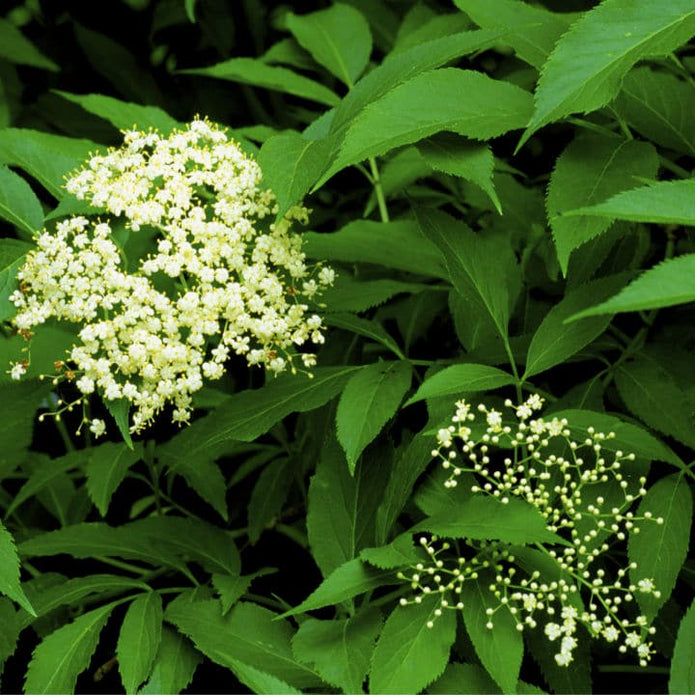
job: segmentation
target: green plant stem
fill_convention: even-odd
[[[288,525],[279,523],[275,525],[274,530],[284,535],[295,542],[301,547],[305,549],[309,549],[309,544],[308,539],[305,534],[302,533],[293,527]]]
[[[142,576],[148,573],[149,570],[127,562],[103,556],[95,556],[94,559],[119,569]]]
[[[663,156],[659,156],[659,161],[661,166],[665,169],[675,174],[681,178],[685,179],[689,179],[691,177],[691,173],[682,167]]]
[[[59,434],[68,453],[75,451],[75,447],[65,424],[62,417],[58,416],[53,418],[57,429]]]
[[[370,157],[368,161],[369,161],[370,168],[374,189],[382,222],[389,222],[390,220],[381,182],[380,175],[375,157]]]
[[[617,664],[615,665],[597,665],[596,669],[600,672],[609,673],[643,673],[666,674],[670,673],[669,667],[659,666],[642,666]]]

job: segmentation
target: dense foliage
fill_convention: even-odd
[[[695,692],[695,566],[691,542],[695,466],[695,204],[695,70],[693,1],[350,0],[274,5],[268,0],[140,0],[76,4],[28,1],[7,3],[0,24],[0,350],[3,427],[0,433],[0,658],[3,692],[277,692],[465,693]]]

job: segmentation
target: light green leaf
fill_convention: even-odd
[[[655,437],[643,429],[631,423],[625,422],[617,417],[603,413],[587,410],[572,409],[549,413],[554,417],[568,419],[567,427],[570,431],[574,440],[580,442],[585,440],[588,428],[593,427],[597,430],[605,433],[613,432],[615,436],[602,441],[602,448],[609,451],[621,450],[626,453],[634,453],[636,456],[651,460],[665,461],[679,467],[683,465],[678,456]]]
[[[276,194],[278,205],[277,219],[282,218],[293,205],[300,203],[330,161],[332,142],[326,139],[308,139],[293,131],[286,131],[270,138],[263,143],[258,158],[258,162],[263,172],[263,181]]]
[[[398,345],[388,332],[384,329],[382,325],[375,320],[371,320],[358,317],[351,314],[329,314],[325,319],[325,323],[329,326],[340,328],[371,339],[381,344],[402,360],[404,356]]]
[[[660,594],[659,598],[636,590],[636,599],[643,613],[650,623],[672,592],[688,551],[693,512],[692,495],[687,483],[676,473],[660,480],[651,487],[640,503],[636,516],[643,516],[647,510],[656,518],[663,518],[662,525],[651,519],[636,523],[640,530],[639,534],[631,533],[628,542],[628,558],[638,566],[630,570],[630,581],[636,586],[641,579],[651,579]]]
[[[568,292],[564,298],[550,309],[537,329],[529,345],[523,379],[525,380],[552,367],[562,363],[590,343],[604,331],[610,321],[610,317],[590,318],[564,326],[565,319],[575,314],[584,307],[595,304],[611,294],[624,285],[625,277],[621,275],[600,279],[581,286],[575,290]]]
[[[662,364],[646,355],[638,354],[635,359],[622,363],[615,374],[616,386],[628,410],[650,427],[691,447],[695,448],[695,422],[688,406],[688,398],[677,381]]]
[[[695,254],[686,254],[675,258],[666,260],[646,271],[617,294],[600,304],[573,315],[566,321],[574,321],[588,316],[654,309],[677,305],[695,301]]]
[[[130,467],[136,463],[142,456],[142,443],[132,449],[123,444],[106,443],[92,449],[89,456],[86,469],[87,477],[87,489],[91,498],[102,516],[106,515],[110,501],[114,493],[124,479]]]
[[[348,5],[336,3],[327,9],[300,16],[293,13],[288,13],[285,20],[288,28],[300,45],[310,53],[316,62],[322,65],[350,88],[367,66],[372,47],[371,33],[367,22],[361,13]]]
[[[73,693],[78,675],[87,668],[98,642],[101,630],[118,602],[114,602],[85,613],[70,623],[54,631],[42,640],[33,652],[32,659],[27,670],[25,682],[25,692],[35,694],[52,693],[59,695]]]
[[[381,155],[397,147],[416,142],[441,131],[449,131],[477,139],[488,139],[523,126],[531,112],[532,104],[531,95],[511,83],[493,80],[482,73],[451,68],[446,68],[423,73],[394,88],[379,99],[369,104],[354,121],[345,135],[337,159],[322,178],[322,182],[344,168],[368,158]]]
[[[116,649],[116,654],[123,685],[127,695],[132,695],[149,676],[160,644],[163,614],[162,601],[159,594],[151,591],[136,598],[129,606],[122,623]]]
[[[0,161],[12,166],[17,166],[41,183],[58,200],[66,194],[63,189],[64,177],[84,162],[90,154],[105,149],[90,141],[51,134],[28,129],[8,128],[0,130]]]
[[[10,302],[9,297],[17,289],[16,273],[24,263],[26,254],[33,246],[19,240],[2,238],[0,242],[0,321],[7,320],[16,314],[16,307]]]
[[[161,632],[161,639],[150,677],[139,691],[139,695],[161,695],[165,693],[178,693],[185,689],[190,683],[198,665],[202,660],[201,654],[193,648],[189,641],[168,627],[163,626]]]
[[[569,210],[605,200],[614,194],[637,185],[639,177],[652,178],[658,169],[658,157],[653,145],[643,142],[593,134],[578,136],[558,158],[549,183],[546,202],[546,207],[562,271],[566,274],[568,261],[571,252],[588,240],[606,231],[612,221],[593,217],[577,217],[564,214]]]
[[[192,424],[171,440],[166,450],[174,462],[169,466],[176,472],[176,460],[193,460],[200,450],[213,449],[231,441],[252,441],[265,432],[287,415],[294,412],[305,412],[322,406],[338,394],[357,367],[325,367],[313,369],[313,379],[298,375],[280,376],[259,389],[243,391],[229,397],[211,414]]]
[[[393,571],[389,570],[379,570],[365,564],[359,559],[355,558],[336,568],[319,586],[315,591],[296,607],[284,613],[282,617],[294,615],[336,604],[386,584],[393,583],[395,579]]]
[[[501,337],[507,337],[507,328],[512,304],[520,288],[520,273],[517,260],[507,240],[499,236],[492,237],[474,233],[463,223],[440,211],[415,210],[424,235],[439,247],[449,273],[450,280],[456,291],[472,304],[472,309],[478,316],[491,320]]]
[[[135,128],[139,130],[147,130],[153,128],[166,135],[182,125],[159,107],[126,102],[109,96],[98,94],[77,95],[67,92],[56,90],[57,94],[67,100],[77,104],[87,111],[109,122],[119,130],[129,130]]]
[[[463,615],[465,625],[476,652],[487,672],[494,679],[505,695],[515,695],[517,691],[517,684],[523,653],[523,637],[516,627],[516,621],[507,608],[503,606],[497,610],[492,618],[486,615],[486,608],[496,609],[500,606],[499,600],[487,589],[491,576],[464,582],[461,600],[464,604]],[[494,627],[491,631],[486,626],[489,621],[493,621]]]
[[[345,456],[334,436],[329,436],[323,444],[319,461],[309,487],[306,525],[313,558],[325,577],[342,564],[356,556],[360,549],[376,543],[375,528],[375,515],[390,471],[389,462],[381,449],[377,450],[378,461],[372,461],[368,455],[364,457],[351,476],[346,464]]]
[[[605,0],[601,4],[586,12],[559,40],[542,70],[535,97],[536,107],[522,141],[545,124],[576,112],[588,113],[606,104],[617,94],[624,76],[632,66],[642,59],[668,55],[671,51],[687,41],[695,32],[695,12],[691,0],[672,0],[666,5],[656,5],[650,0]]]
[[[387,55],[383,62],[359,81],[342,100],[336,108],[330,131],[341,134],[360,112],[391,90],[424,72],[432,70],[468,54],[488,47],[503,34],[498,31],[467,31],[424,43],[402,52]]]
[[[43,228],[43,212],[41,204],[29,185],[26,181],[5,166],[0,165],[0,218],[5,219],[29,235],[32,236]]]
[[[420,143],[416,146],[424,159],[433,169],[471,181],[481,188],[490,198],[501,215],[502,209],[493,184],[493,176],[494,158],[489,145],[472,142],[450,133],[441,133]]]
[[[196,0],[184,0],[184,8],[187,16],[189,20],[192,24],[196,24],[195,11]]]
[[[36,615],[32,606],[29,600],[22,589],[20,582],[20,565],[13,537],[0,521],[0,592],[6,595],[16,602],[32,615]]]
[[[381,569],[398,569],[416,564],[426,559],[421,548],[415,545],[412,532],[408,531],[399,535],[386,546],[366,548],[360,552],[360,558]]]
[[[268,673],[297,688],[314,687],[321,684],[321,680],[312,669],[297,662],[292,653],[290,643],[294,631],[287,621],[277,619],[278,615],[253,603],[237,603],[228,615],[222,616],[220,603],[214,599],[185,604],[170,604],[165,617],[194,642],[197,648],[216,663],[233,668],[237,661]]]
[[[354,474],[356,463],[363,450],[378,434],[386,423],[395,413],[410,385],[412,376],[410,366],[404,362],[379,362],[363,367],[350,378],[345,387],[339,401],[336,416],[337,436],[346,454],[350,473]]]
[[[329,234],[323,234],[308,232],[303,235],[304,244],[303,250],[309,258],[332,261],[375,263],[387,267],[439,278],[446,278],[447,274],[437,247],[422,235],[416,222],[409,220],[402,220],[385,223],[365,220],[358,220],[350,223],[336,232]]]
[[[536,6],[514,0],[497,0],[493,3],[482,0],[454,0],[454,4],[483,29],[495,29],[504,31],[500,41],[512,47],[520,58],[538,69],[544,64],[558,39],[568,28],[575,16],[571,13],[553,13],[540,6]]]
[[[625,77],[621,90],[612,105],[629,126],[647,138],[662,146],[691,156],[695,155],[695,121],[690,116],[695,110],[695,92],[688,82],[666,71],[654,70],[647,66],[638,66],[630,71]]]
[[[424,399],[446,396],[460,396],[464,394],[491,390],[515,383],[514,376],[497,368],[486,365],[472,364],[461,364],[446,367],[424,381],[413,396],[406,402],[406,406],[413,404]]]
[[[234,659],[229,659],[229,666],[240,681],[250,688],[252,692],[258,695],[277,695],[277,693],[281,693],[289,695],[301,695],[302,691],[290,685],[286,682],[270,674],[265,670],[261,670],[253,667],[245,663]]]
[[[353,617],[340,620],[318,620],[310,618],[302,622],[292,641],[293,652],[300,661],[313,664],[317,671],[325,681],[347,693],[360,693],[367,673],[376,638],[382,626],[382,621],[379,611],[372,609],[358,611]]]
[[[497,692],[499,687],[481,666],[469,663],[462,663],[452,662],[447,667],[444,674],[427,688],[428,695],[448,695],[452,693],[466,693],[466,695],[486,695]]]
[[[248,518],[248,535],[251,543],[256,543],[267,525],[272,524],[276,517],[280,513],[289,493],[294,473],[290,458],[279,458],[267,465],[259,477],[252,492],[247,508]]]
[[[479,495],[472,498],[454,512],[450,510],[425,519],[409,531],[413,533],[424,530],[443,537],[483,540],[496,539],[511,543],[523,544],[540,543],[564,543],[561,538],[546,528],[547,523],[544,517],[532,506],[517,498],[509,498],[506,504],[490,496]]]
[[[669,695],[677,695],[695,692],[695,661],[693,657],[693,646],[695,642],[695,601],[693,601],[680,623],[671,665],[669,683]]]
[[[681,225],[695,225],[695,214],[690,203],[695,192],[695,179],[655,182],[645,186],[620,193],[599,204],[570,211],[566,213],[568,217],[583,215],[601,218],[631,220],[629,221]]]
[[[251,58],[234,58],[206,68],[189,69],[178,71],[182,74],[201,75],[250,85],[290,94],[330,106],[335,106],[339,101],[339,97],[323,85],[286,68],[268,65],[259,60]]]
[[[219,596],[223,615],[226,615],[234,604],[246,593],[256,575],[247,575],[243,576],[213,573],[212,578],[212,583],[216,592]]]
[[[456,634],[456,611],[444,610],[441,616],[435,618],[434,611],[439,605],[438,600],[429,600],[417,605],[397,606],[386,621],[374,651],[369,677],[370,693],[398,693],[414,695],[422,690],[442,673],[448,661],[450,650]],[[427,627],[428,621],[433,621],[433,627]]]
[[[14,24],[4,18],[0,18],[0,58],[14,64],[25,65],[56,72],[59,70],[59,66],[40,52],[21,32]]]

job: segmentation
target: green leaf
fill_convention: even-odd
[[[127,695],[136,693],[140,685],[149,677],[160,643],[162,627],[163,610],[161,597],[156,592],[151,591],[136,598],[129,606],[122,623],[116,649],[116,654],[123,685]]]
[[[70,623],[54,631],[42,640],[33,653],[32,659],[28,667],[25,680],[25,693],[53,693],[60,695],[74,692],[77,676],[87,668],[98,643],[100,632],[118,602],[114,602],[85,613]]]
[[[695,155],[695,121],[690,117],[695,109],[695,94],[690,84],[669,72],[658,70],[654,70],[647,66],[640,66],[633,69],[626,75],[620,92],[613,103],[614,108],[630,127],[657,144],[691,156]]]
[[[103,403],[108,411],[114,419],[125,444],[129,449],[134,450],[134,445],[130,433],[129,415],[130,407],[130,402],[124,398],[116,400],[103,399]]]
[[[87,111],[109,122],[115,127],[121,131],[135,128],[144,131],[153,128],[166,135],[182,125],[159,107],[126,102],[109,96],[98,94],[79,95],[57,90],[57,94],[67,100],[77,104]]]
[[[323,234],[308,232],[303,235],[304,243],[303,250],[309,258],[333,261],[374,263],[387,267],[439,278],[447,278],[438,249],[433,243],[423,237],[415,221],[402,220],[385,223],[365,220],[358,220],[350,223],[336,232],[329,234]]]
[[[193,460],[201,450],[212,449],[230,441],[252,441],[265,432],[287,415],[294,412],[305,412],[322,406],[338,394],[357,367],[325,367],[314,369],[312,379],[299,375],[280,376],[259,389],[243,391],[229,397],[211,414],[192,424],[171,440],[166,452],[175,461],[169,466],[176,472],[176,460]]]
[[[15,128],[0,129],[0,160],[8,165],[19,167],[42,184],[57,200],[65,195],[63,188],[64,177],[84,162],[90,154],[105,149],[90,141],[51,134],[34,130]]]
[[[545,124],[576,112],[588,113],[607,104],[618,92],[623,78],[633,65],[644,58],[665,56],[690,38],[695,32],[695,10],[690,0],[673,0],[666,6],[657,6],[649,0],[606,0],[586,13],[559,39],[542,70],[535,97],[536,107],[522,141]]]
[[[580,442],[585,440],[588,428],[593,427],[597,430],[605,433],[613,432],[615,436],[602,441],[602,448],[611,451],[621,450],[626,453],[634,453],[636,456],[651,460],[665,461],[677,466],[683,465],[678,456],[655,437],[640,427],[614,416],[589,410],[570,409],[557,412],[552,412],[552,416],[561,419],[565,417],[568,421],[568,428],[574,441]]]
[[[686,394],[664,365],[646,355],[638,354],[635,359],[621,364],[615,374],[616,386],[628,410],[649,426],[686,444],[691,448],[695,447],[695,422],[687,405],[688,399]]]
[[[59,66],[40,52],[20,31],[16,26],[6,19],[0,18],[0,58],[15,64],[24,65],[56,72],[59,71]]]
[[[41,204],[29,185],[26,181],[5,166],[0,165],[0,218],[6,220],[31,236],[43,229],[43,212]]]
[[[16,273],[24,263],[26,254],[33,246],[19,240],[2,238],[0,242],[0,321],[6,320],[17,314],[14,304],[10,302],[9,297],[17,289]]]
[[[217,464],[203,456],[195,458],[182,458],[174,459],[173,465],[169,465],[170,470],[184,478],[187,484],[194,490],[226,521],[228,517],[228,512],[226,498],[226,483],[225,478]],[[167,452],[172,450],[168,447]]]
[[[570,211],[567,216],[585,215],[599,218],[620,219],[641,222],[681,225],[695,225],[695,214],[688,204],[695,192],[695,179],[672,181],[661,181],[620,193],[599,204]]]
[[[382,325],[375,320],[371,320],[358,317],[351,314],[331,314],[325,317],[325,323],[329,326],[343,329],[368,338],[382,345],[401,359],[405,359],[403,354],[398,345]]]
[[[520,58],[534,67],[541,68],[546,61],[558,38],[567,30],[575,16],[570,13],[553,13],[540,6],[535,6],[516,0],[497,0],[493,3],[482,0],[454,0],[454,4],[483,29],[495,29],[504,31],[500,41],[512,47]]]
[[[610,317],[591,318],[565,325],[565,320],[587,306],[593,305],[611,294],[624,285],[625,278],[622,274],[593,281],[567,293],[563,299],[552,307],[536,330],[528,349],[524,380],[562,363],[601,335],[610,321]]]
[[[488,139],[523,126],[531,112],[532,104],[531,96],[520,88],[507,82],[493,80],[482,73],[451,68],[445,68],[423,73],[392,89],[379,99],[369,104],[354,121],[345,135],[337,159],[322,178],[323,182],[346,167],[371,157],[377,157],[397,147],[416,142],[441,131],[449,131],[477,139]]]
[[[471,181],[481,188],[490,198],[499,213],[502,214],[502,208],[494,187],[493,180],[494,157],[489,145],[472,142],[450,133],[441,133],[419,143],[417,148],[427,164],[436,170]]]
[[[0,592],[6,595],[16,602],[32,615],[36,615],[32,605],[22,589],[20,582],[20,565],[13,537],[0,521]]]
[[[461,663],[451,662],[440,677],[427,688],[428,695],[447,695],[451,693],[466,693],[466,695],[486,695],[497,692],[499,687],[481,666],[469,663]]]
[[[499,686],[505,695],[516,693],[523,652],[523,637],[516,627],[516,622],[506,606],[500,606],[499,602],[487,588],[490,577],[464,582],[461,598],[464,605],[463,616],[465,625],[476,652],[486,670]],[[492,618],[486,615],[486,608],[498,609]],[[485,626],[490,620],[495,627],[491,630]]]
[[[695,661],[692,657],[693,644],[695,644],[695,601],[693,601],[680,623],[671,665],[669,683],[669,695],[677,695],[684,693],[695,692]]]
[[[16,650],[22,626],[19,617],[19,613],[8,598],[0,597],[0,623],[4,627],[0,633],[0,669],[2,669],[5,662]]]
[[[565,214],[569,210],[605,200],[614,194],[637,185],[639,177],[652,178],[658,169],[658,158],[653,145],[639,141],[592,134],[578,136],[558,158],[549,183],[546,206],[562,271],[566,274],[569,255],[579,246],[607,230],[611,221],[593,217],[577,217]]]
[[[288,28],[302,47],[310,53],[316,62],[322,65],[350,88],[367,66],[372,47],[371,33],[367,22],[361,13],[348,5],[337,3],[327,9],[300,16],[289,12],[285,19]]]
[[[341,395],[336,414],[337,436],[346,454],[350,473],[354,474],[356,463],[365,447],[377,436],[389,419],[393,417],[410,385],[412,377],[410,366],[404,362],[377,362],[363,367],[351,377]]]
[[[192,24],[196,24],[195,11],[196,0],[184,0],[184,7],[187,17]]]
[[[234,659],[229,659],[229,666],[240,681],[250,688],[252,692],[261,695],[275,695],[279,693],[290,695],[301,695],[302,691],[293,687],[286,682],[266,672]]]
[[[291,460],[287,458],[280,458],[273,461],[264,468],[255,485],[248,504],[248,535],[251,543],[256,543],[267,525],[272,524],[276,517],[280,513],[289,493],[294,474]]]
[[[330,132],[342,133],[358,114],[389,91],[422,73],[432,70],[468,54],[488,47],[501,36],[502,32],[494,31],[467,31],[424,43],[402,52],[387,55],[383,62],[361,79],[342,100],[336,108]]]
[[[212,583],[216,592],[219,596],[222,607],[222,612],[225,616],[234,604],[245,594],[254,578],[259,574],[243,576],[213,573],[212,578]]]
[[[695,254],[686,254],[675,258],[666,260],[641,274],[638,278],[626,286],[617,294],[600,304],[573,315],[568,321],[574,321],[589,316],[655,309],[687,303],[695,300]]]
[[[300,661],[312,664],[325,681],[347,693],[360,693],[367,673],[376,638],[382,626],[381,614],[372,608],[358,611],[353,617],[340,620],[318,620],[310,618],[302,622],[292,641],[293,652]]]
[[[276,218],[282,218],[293,205],[300,203],[330,161],[332,141],[324,139],[308,139],[293,131],[287,131],[269,138],[263,143],[257,160],[263,172],[263,181],[276,194],[278,206]]]
[[[338,96],[333,92],[323,85],[286,68],[268,65],[259,60],[251,58],[234,58],[206,68],[189,69],[178,71],[182,74],[198,75],[216,78],[255,86],[290,94],[330,106],[335,106],[339,101]]]
[[[499,236],[484,236],[474,233],[463,223],[442,212],[416,210],[419,224],[425,236],[438,246],[443,256],[451,282],[458,293],[472,303],[475,313],[492,321],[501,337],[506,337],[511,307],[520,287],[520,271],[515,255],[507,240]]]
[[[158,651],[156,655],[149,680],[143,686],[139,691],[139,695],[160,695],[164,693],[178,693],[185,689],[190,683],[198,665],[202,660],[201,655],[191,646],[189,641],[168,627],[163,626],[161,632],[161,638]]]
[[[414,541],[412,532],[408,531],[399,535],[387,545],[379,547],[366,548],[360,552],[361,559],[365,560],[371,564],[381,569],[398,569],[409,566],[413,566],[426,559],[421,548],[416,546]]]
[[[434,613],[439,604],[435,601],[423,601],[423,603],[396,607],[387,619],[374,651],[370,672],[370,693],[405,693],[415,695],[440,675],[446,666],[456,631],[456,611],[444,610],[440,617],[435,618]],[[427,627],[428,621],[435,621],[432,628]]]
[[[456,512],[450,511],[424,519],[411,529],[411,533],[424,530],[429,531],[439,536],[454,538],[466,538],[480,540],[498,539],[510,543],[526,544],[537,543],[565,543],[561,538],[546,528],[547,523],[544,517],[534,507],[519,499],[509,498],[506,504],[491,496],[477,495],[466,501]]]
[[[296,607],[284,613],[281,617],[286,617],[337,604],[353,597],[394,581],[394,573],[390,570],[379,570],[372,567],[355,558],[336,568],[319,586],[311,595]]]
[[[124,479],[130,467],[140,460],[143,454],[143,448],[140,442],[136,448],[129,448],[123,444],[105,443],[91,450],[86,469],[87,477],[87,489],[92,500],[102,516],[107,514],[109,504],[114,493]]]
[[[298,663],[292,654],[290,643],[294,631],[287,621],[277,619],[278,615],[253,603],[237,603],[227,616],[222,616],[220,603],[214,599],[184,604],[170,604],[165,617],[194,642],[197,648],[216,663],[233,668],[237,661],[270,674],[298,688],[321,685],[321,680],[312,669]]]
[[[306,526],[313,558],[325,577],[345,562],[355,558],[360,549],[376,543],[375,526],[375,516],[390,469],[387,458],[378,449],[378,461],[372,461],[370,456],[365,456],[351,476],[345,461],[345,456],[334,436],[328,436],[322,447],[321,456],[309,486]]]
[[[461,396],[467,393],[492,390],[515,383],[514,376],[497,368],[486,365],[472,364],[460,364],[446,367],[424,381],[413,396],[406,401],[406,406],[425,399],[446,396]]]
[[[362,312],[384,303],[394,296],[403,293],[414,294],[429,290],[430,286],[426,284],[419,284],[387,279],[357,281],[342,273],[336,279],[334,285],[324,291],[321,296],[321,300],[326,306],[325,311],[341,313],[346,312]]]
[[[641,532],[630,534],[628,542],[628,558],[638,566],[630,570],[630,581],[637,586],[640,579],[651,579],[661,595],[658,599],[652,595],[636,591],[636,599],[643,613],[650,623],[672,592],[688,551],[693,512],[693,502],[691,492],[687,484],[677,473],[661,479],[650,488],[640,503],[636,516],[643,516],[647,510],[656,518],[664,518],[661,525],[652,520],[636,522]]]

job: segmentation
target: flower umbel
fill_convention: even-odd
[[[186,422],[190,416],[193,394],[202,387],[204,379],[220,379],[230,353],[244,356],[249,365],[262,365],[275,374],[288,369],[295,373],[297,358],[306,370],[316,363],[315,354],[295,352],[307,342],[323,343],[322,320],[304,303],[333,282],[333,270],[322,267],[314,279],[301,250],[301,238],[290,230],[293,221],[305,222],[309,211],[296,205],[276,225],[271,221],[277,210],[274,193],[261,187],[261,169],[223,130],[203,120],[194,120],[188,127],[165,137],[156,132],[127,131],[122,147],[94,157],[65,183],[69,192],[106,212],[107,221],[76,216],[59,223],[54,231],[43,231],[17,276],[21,287],[11,297],[18,311],[13,323],[24,333],[53,318],[78,324],[80,341],[69,354],[70,372],[83,399],[96,390],[108,401],[126,399],[134,408],[131,431],[141,431],[168,402],[174,405],[173,421]],[[149,235],[151,249],[143,258],[125,260],[123,234],[116,236],[114,217],[124,220],[126,233]],[[24,369],[17,365],[12,368],[12,378],[20,378]]]
[[[636,569],[635,563],[613,569],[606,561],[614,541],[624,541],[629,533],[639,533],[641,523],[663,524],[663,520],[647,512],[638,517],[631,509],[636,501],[646,494],[646,477],[632,475],[622,467],[635,461],[635,455],[609,450],[603,445],[616,436],[587,428],[586,436],[576,442],[567,420],[534,418],[534,413],[542,408],[543,400],[536,394],[517,407],[507,400],[505,406],[514,413],[514,424],[506,424],[502,414],[481,404],[476,410],[485,418],[485,433],[474,438],[471,426],[477,416],[470,404],[459,400],[450,426],[437,431],[438,447],[432,451],[449,475],[444,484],[450,490],[465,481],[473,495],[488,495],[506,506],[515,497],[534,507],[546,521],[547,529],[558,535],[558,543],[536,543],[534,547],[471,539],[443,541],[434,536],[419,539],[431,562],[418,564],[411,575],[399,574],[415,590],[414,600],[401,599],[401,603],[419,602],[434,594],[440,603],[437,609],[464,608],[460,598],[465,581],[477,580],[486,588],[495,607],[487,607],[487,628],[494,629],[494,615],[501,610],[509,611],[519,631],[541,627],[548,640],[558,647],[554,660],[563,667],[571,663],[582,625],[592,637],[619,643],[619,651],[635,650],[641,666],[647,664],[652,650],[647,637],[655,631],[634,607],[636,593],[661,595],[651,578],[629,583],[628,572]]]

